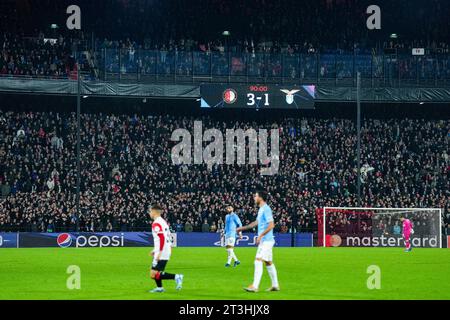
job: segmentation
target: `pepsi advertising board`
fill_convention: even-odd
[[[314,105],[316,94],[316,87],[313,85],[305,85],[301,86],[295,85],[262,85],[252,84],[248,85],[228,84],[203,84],[200,86],[201,104],[201,108],[247,108],[260,110],[263,109],[314,109]]]
[[[0,233],[0,248],[17,248],[18,246],[18,233]]]
[[[83,248],[90,247],[142,247],[153,246],[153,238],[151,232],[123,232],[101,233],[69,233],[19,233],[19,247],[24,248],[47,247],[60,247],[64,248],[71,247]]]
[[[49,247],[72,248],[115,247],[153,247],[153,237],[151,232],[116,232],[82,233],[72,232],[68,233],[64,232],[58,233],[26,233],[0,233],[0,248],[42,248]],[[224,246],[224,240],[219,233],[172,233],[172,245],[175,247],[220,247]],[[300,233],[295,235],[294,240],[294,246],[299,247],[313,247],[313,233]],[[236,245],[242,247],[256,246],[256,241],[257,235],[252,233],[244,233],[243,238],[236,241]],[[275,234],[276,246],[281,247],[292,247],[292,234]]]

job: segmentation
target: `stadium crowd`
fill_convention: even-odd
[[[75,231],[148,230],[150,221],[146,211],[147,206],[155,202],[164,205],[172,228],[179,231],[217,231],[223,227],[225,204],[233,204],[244,223],[254,219],[256,212],[250,193],[261,185],[269,191],[275,216],[277,232],[289,232],[293,226],[297,232],[315,231],[317,227],[315,210],[323,206],[356,206],[356,156],[355,125],[351,120],[310,118],[286,119],[277,123],[270,121],[219,120],[212,116],[200,118],[205,128],[278,128],[280,135],[280,166],[278,174],[271,176],[260,176],[260,165],[221,165],[208,168],[204,165],[172,165],[171,150],[176,143],[170,140],[173,130],[180,128],[193,129],[193,117],[180,116],[81,114],[81,180],[80,215],[76,209],[76,118],[74,113],[0,111],[0,231]],[[448,151],[450,121],[412,120],[385,120],[367,119],[363,122],[362,139],[362,166],[363,206],[391,207],[422,207],[443,208],[446,226],[449,220],[450,161]]]
[[[1,53],[0,56],[0,76],[31,77],[69,78],[74,70],[76,70],[74,53],[77,52],[77,40],[65,39],[61,36],[56,39],[49,39],[45,38],[44,34],[40,33],[37,37],[24,37],[13,34],[3,34],[0,40]]]
[[[423,79],[450,79],[450,54],[434,54],[426,59],[415,59],[408,54],[400,54],[399,59],[391,61],[380,50],[369,53],[358,50],[349,51],[337,50],[324,51],[308,50],[299,50],[298,45],[280,47],[274,42],[249,43],[245,40],[242,47],[233,47],[233,52],[227,53],[221,43],[204,45],[199,43],[187,46],[190,40],[170,40],[168,44],[159,45],[140,44],[133,40],[110,41],[105,39],[97,42],[93,46],[83,39],[58,36],[47,38],[42,32],[34,37],[25,37],[14,34],[4,34],[0,41],[0,77],[39,77],[65,79],[76,79],[76,63],[80,64],[80,69],[85,76],[89,75],[91,79],[102,79],[109,73],[122,74],[139,75],[216,76],[248,76],[262,78],[288,78],[297,79],[336,78],[341,79],[354,77],[354,69],[360,70],[365,78],[398,77],[408,80]],[[391,75],[384,68],[387,62],[391,66]],[[440,53],[449,51],[446,49]]]
[[[408,50],[414,47],[438,48],[448,52],[449,48],[447,41],[450,28],[446,13],[450,10],[448,3],[437,0],[432,1],[426,9],[420,5],[420,1],[410,1],[408,6],[390,1],[381,1],[377,4],[383,9],[384,27],[401,35],[400,39],[390,40],[385,32],[370,33],[366,27],[367,11],[369,4],[355,0],[320,0],[316,1],[302,0],[271,1],[265,0],[246,1],[214,0],[195,3],[186,0],[180,1],[155,3],[151,1],[119,1],[113,1],[105,16],[98,20],[95,29],[101,34],[108,30],[107,37],[115,41],[106,41],[105,45],[126,48],[133,44],[132,38],[146,49],[175,50],[198,50],[251,52],[335,52],[341,50],[370,52],[374,48],[396,48]],[[221,35],[224,30],[231,31],[229,36]],[[112,33],[108,25],[118,26]],[[148,23],[149,18],[148,14],[152,15],[152,23]],[[115,12],[123,12],[119,19]],[[400,20],[405,22],[403,27],[398,24]],[[429,16],[433,16],[433,22],[428,21]]]
[[[382,1],[383,15],[383,31],[369,32],[365,26],[367,4],[354,0],[327,0],[313,1],[305,0],[269,1],[265,0],[247,1],[213,0],[198,2],[186,1],[112,0],[96,2],[80,0],[80,5],[83,9],[83,31],[68,31],[60,24],[57,29],[49,29],[49,25],[64,12],[69,2],[61,1],[57,3],[42,0],[24,1],[19,5],[1,5],[0,42],[2,53],[0,57],[0,74],[57,77],[69,77],[74,67],[74,57],[84,54],[86,48],[90,57],[83,59],[82,70],[99,69],[105,68],[109,72],[133,73],[139,66],[144,74],[157,72],[161,74],[176,73],[180,75],[209,74],[205,69],[209,67],[209,55],[214,55],[213,75],[228,75],[228,70],[221,70],[228,64],[227,50],[239,58],[232,59],[234,74],[244,73],[245,66],[254,66],[254,70],[248,70],[250,75],[261,76],[263,68],[268,68],[273,76],[279,76],[284,63],[284,76],[291,75],[289,59],[282,59],[278,54],[293,55],[300,53],[359,54],[382,54],[384,49],[396,49],[409,55],[413,47],[428,48],[427,53],[450,54],[448,41],[450,30],[448,15],[450,8],[447,2],[432,0],[425,9],[419,1],[410,1],[406,7],[392,1]],[[319,67],[324,72],[336,63],[333,58]],[[399,38],[391,40],[385,31],[397,32]],[[437,69],[447,70],[448,61],[444,59]],[[184,52],[197,52],[197,57],[193,63],[191,55]],[[317,72],[317,67],[306,61],[313,73]],[[123,51],[110,51],[102,58],[103,49]],[[177,70],[171,70],[176,55]],[[341,63],[352,65],[352,58],[347,63],[344,56]],[[222,36],[224,30],[230,31],[230,36]],[[22,16],[31,16],[27,21],[21,20]],[[415,70],[413,66],[401,66],[403,68]],[[267,62],[263,57],[263,53],[269,55]],[[249,54],[246,58],[238,59],[244,54]],[[44,26],[42,21],[51,21]],[[397,21],[405,21],[400,26]],[[294,75],[299,77],[301,72]]]

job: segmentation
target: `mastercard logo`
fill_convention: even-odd
[[[223,101],[228,104],[233,104],[237,99],[237,92],[233,89],[226,89],[223,93]]]
[[[338,235],[335,235],[331,236],[331,246],[335,247],[339,247],[342,243],[342,238]]]

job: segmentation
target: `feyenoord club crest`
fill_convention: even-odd
[[[228,104],[233,104],[237,99],[237,92],[233,89],[226,89],[223,93],[223,101]]]

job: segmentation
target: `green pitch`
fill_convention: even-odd
[[[0,299],[203,299],[221,299],[225,300],[240,299],[450,299],[450,249],[414,249],[412,253],[405,253],[399,248],[274,248],[274,256],[282,291],[270,293],[245,293],[242,288],[251,283],[253,275],[253,259],[256,252],[255,248],[239,248],[235,249],[243,264],[236,268],[224,268],[226,254],[225,250],[220,248],[175,248],[173,254],[173,259],[168,263],[167,272],[183,273],[185,277],[184,288],[179,292],[175,291],[173,282],[165,281],[166,294],[153,294],[146,292],[154,287],[154,283],[149,277],[148,271],[151,260],[148,248],[92,248],[78,249],[74,248],[36,249],[1,249],[0,254]],[[81,290],[67,290],[66,283],[69,276],[66,272],[69,265],[78,265],[81,271]],[[381,289],[369,290],[366,283],[369,276],[366,269],[371,265],[378,265],[381,271]],[[265,269],[260,289],[269,287],[269,277]]]

